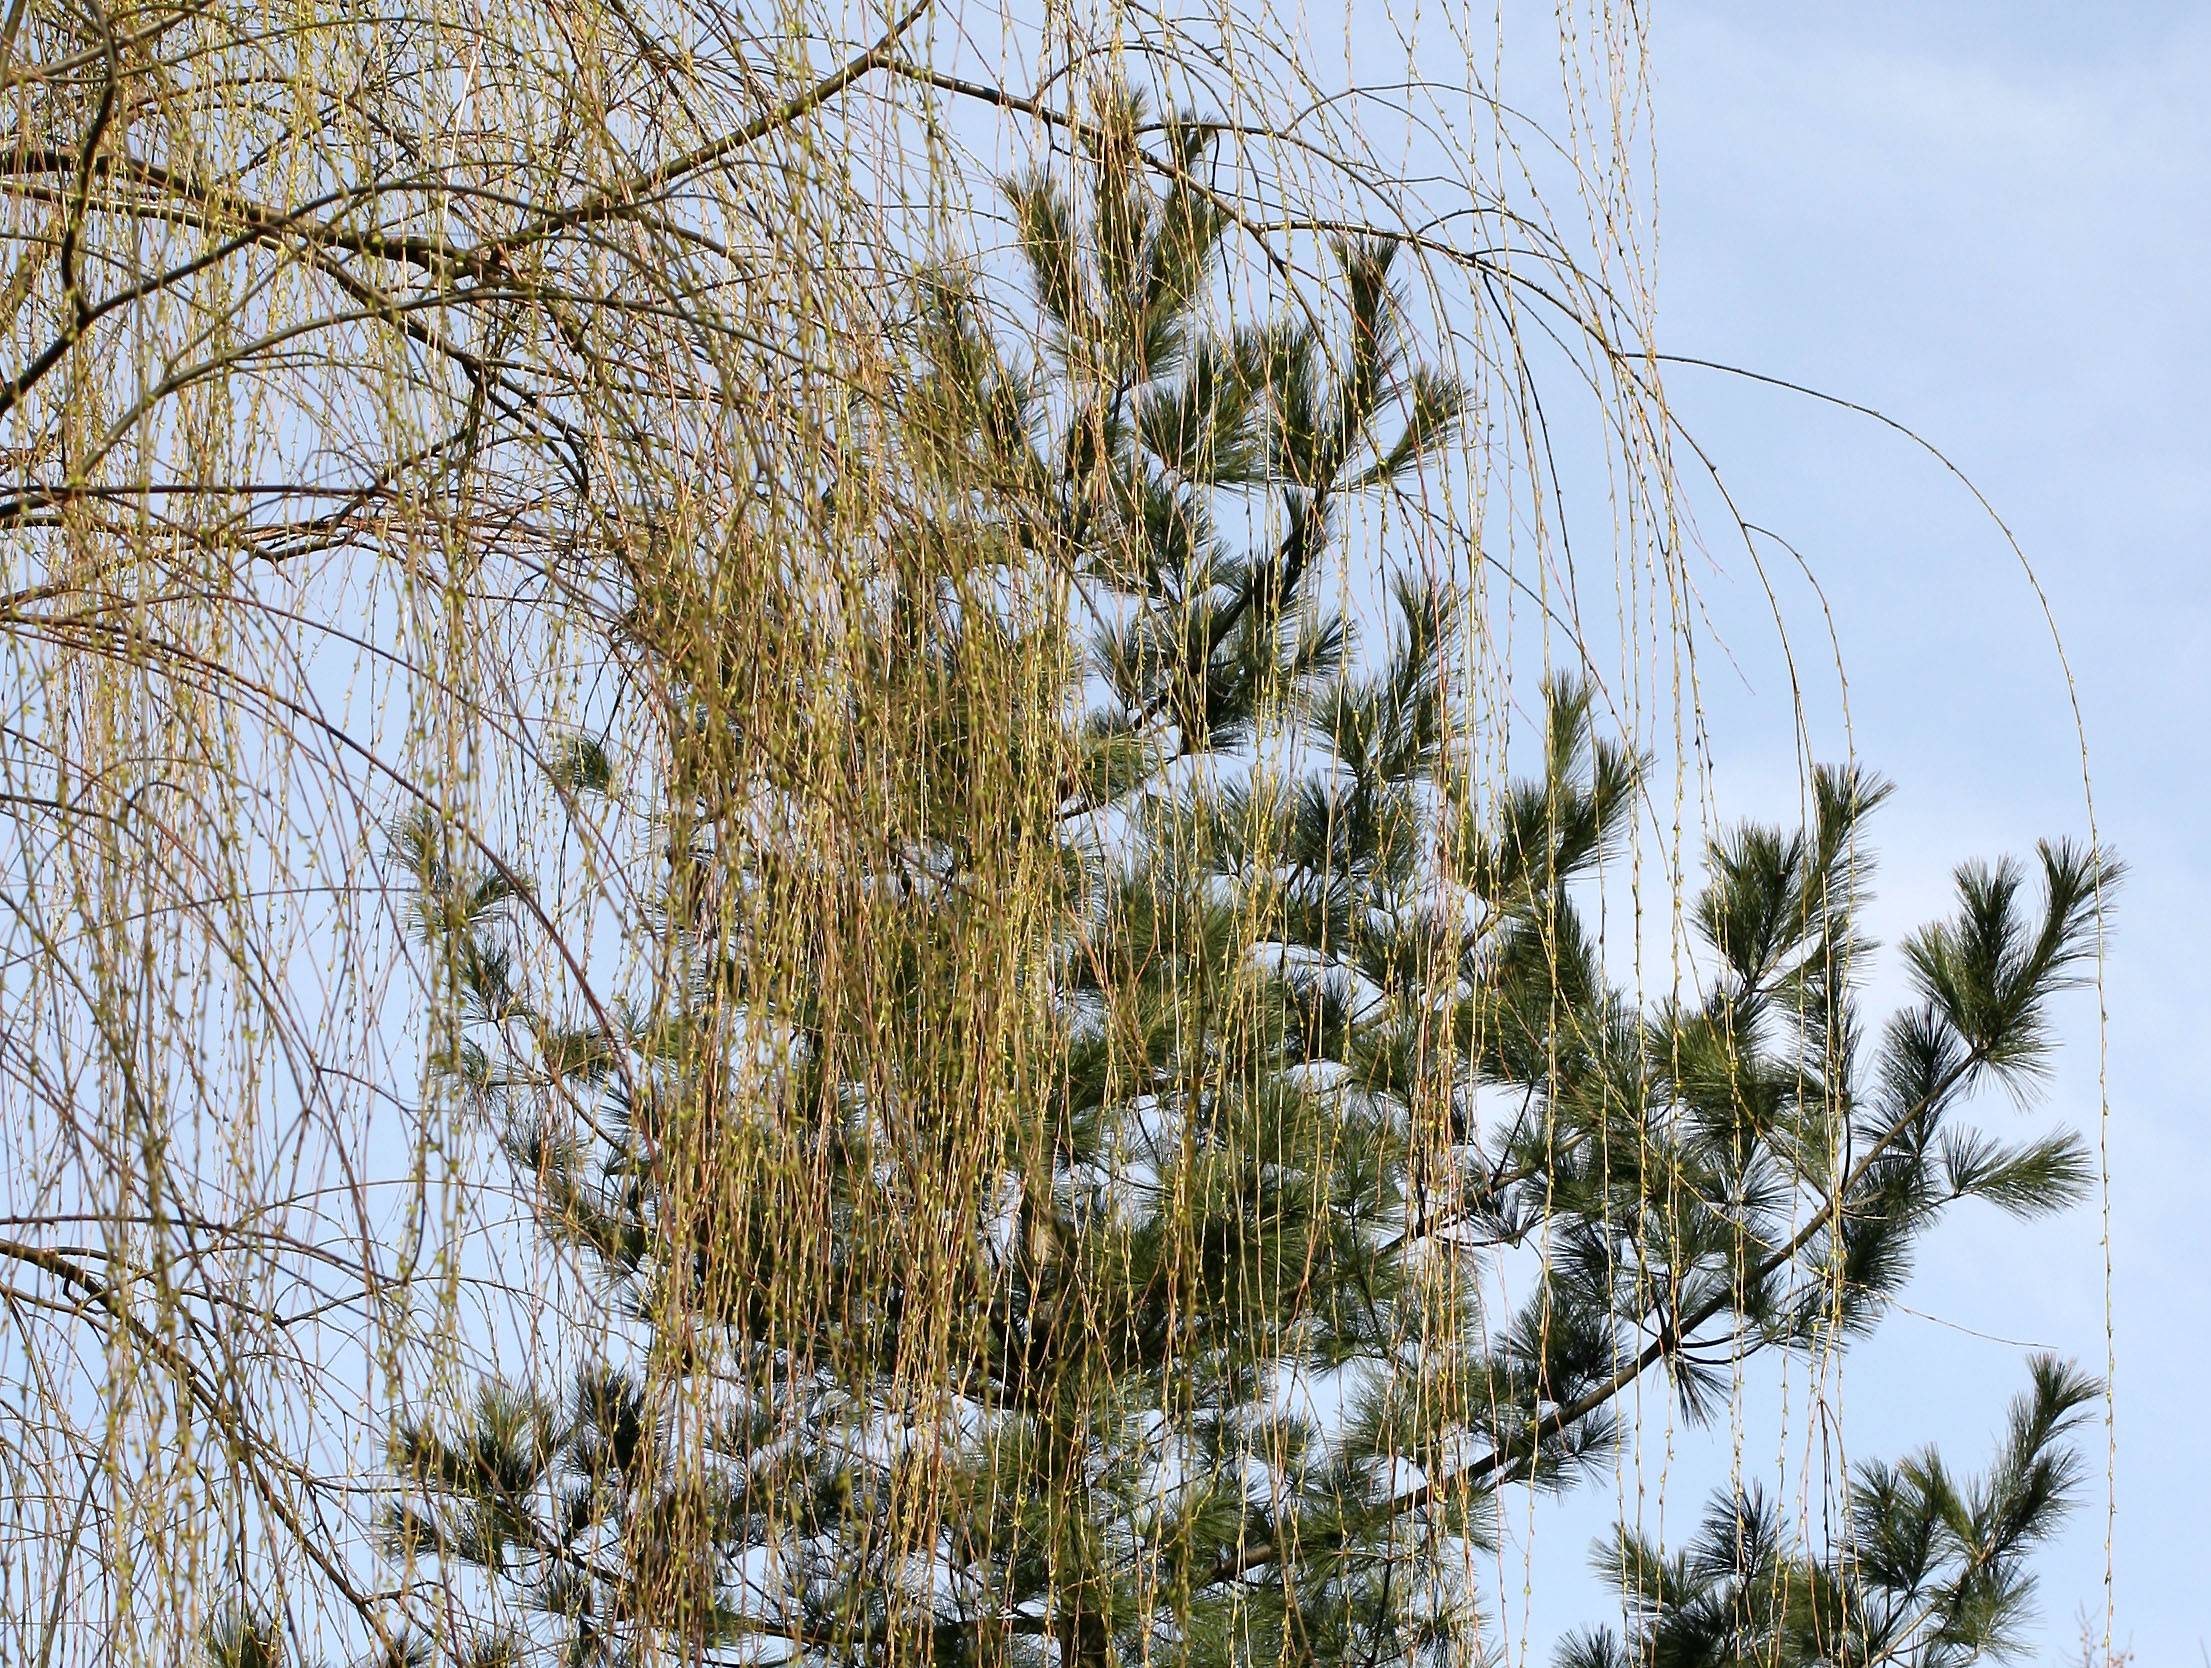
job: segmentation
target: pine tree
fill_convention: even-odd
[[[1956,912],[1902,947],[1918,996],[1873,1036],[1861,1007],[1867,819],[1888,789],[1856,768],[1818,771],[1804,828],[1738,827],[1716,841],[1690,916],[1707,952],[1696,996],[1646,1003],[1608,979],[1588,910],[1599,867],[1631,837],[1647,762],[1606,733],[1590,686],[1562,676],[1543,687],[1537,771],[1489,793],[1453,747],[1455,597],[1400,578],[1387,639],[1366,650],[1315,594],[1354,499],[1400,485],[1454,437],[1463,398],[1417,357],[1392,242],[1342,241],[1312,323],[1226,330],[1210,324],[1229,227],[1198,183],[1208,130],[1120,99],[1090,124],[1081,190],[1030,176],[1006,193],[1046,347],[1026,358],[1000,340],[973,277],[938,273],[916,315],[913,380],[886,421],[906,471],[873,584],[843,601],[838,721],[927,769],[850,767],[837,839],[794,809],[796,785],[749,715],[790,694],[701,624],[729,605],[636,585],[627,647],[672,694],[650,816],[664,843],[658,968],[629,1008],[586,1011],[525,975],[523,883],[425,818],[399,834],[447,978],[448,1073],[501,1132],[542,1231],[585,1256],[629,1318],[625,1343],[588,1342],[566,1386],[488,1379],[467,1409],[410,1408],[396,1425],[393,1554],[434,1578],[422,1648],[489,1662],[804,1659],[1038,1664],[1466,1661],[1478,1642],[1472,1558],[1503,1488],[1567,1488],[1612,1454],[1621,1392],[1656,1371],[1692,1420],[1723,1406],[1735,1364],[1756,1351],[1826,1348],[1875,1324],[1938,1217],[1968,1196],[2031,1215],[2076,1198],[2089,1171],[2074,1137],[2005,1142],[1966,1121],[1977,1090],[2027,1087],[2048,1065],[2050,999],[2079,976],[2110,861],[2070,845],[1959,873]],[[1568,1664],[1958,1663],[2011,1645],[2030,1590],[2024,1558],[2066,1505],[2068,1432],[2093,1386],[2042,1362],[1992,1473],[1968,1486],[1930,1454],[1855,1478],[1848,1536],[1813,1555],[1758,1497],[1722,1502],[1684,1555],[1624,1535],[1605,1561],[1637,1625],[1569,1643]],[[757,923],[796,887],[818,902],[820,945],[868,943],[868,966],[761,979]],[[623,762],[578,742],[552,773],[564,799],[605,794]],[[1033,1116],[980,1130],[958,1110],[1002,1075]],[[976,934],[1013,945],[994,994],[976,980]],[[752,621],[804,621],[808,597],[748,601]],[[1522,1270],[1506,1307],[1483,1271]]]
[[[1624,1642],[1602,1628],[1568,1640],[1560,1668],[1692,1668],[1735,1664],[1850,1665],[1885,1663],[1934,1668],[2019,1653],[2035,1587],[2025,1559],[2062,1513],[2078,1482],[2078,1460],[2064,1439],[2099,1393],[2097,1384],[2049,1357],[2031,1362],[2031,1387],[2015,1401],[2003,1445],[1987,1474],[1961,1483],[1930,1448],[1897,1465],[1866,1463],[1852,1480],[1841,1543],[1816,1555],[1791,1551],[1782,1515],[1756,1489],[1710,1506],[1687,1550],[1671,1556],[1624,1528],[1599,1564],[1633,1616],[1633,1634]]]

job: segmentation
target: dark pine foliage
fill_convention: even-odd
[[[902,713],[929,766],[822,888],[878,957],[866,1033],[803,981],[748,984],[748,900],[823,857],[761,808],[788,790],[769,749],[747,745],[745,660],[660,627],[673,604],[637,598],[636,649],[690,694],[653,813],[667,832],[664,970],[629,1009],[575,1014],[522,977],[513,881],[470,866],[435,823],[401,831],[426,934],[450,974],[454,1077],[499,1126],[542,1230],[583,1253],[629,1321],[626,1344],[582,1342],[572,1383],[484,1382],[472,1407],[409,1409],[396,1423],[392,1551],[434,1584],[407,1649],[492,1663],[758,1660],[1359,1665],[1465,1661],[1479,1646],[1470,1571],[1500,1489],[1567,1487],[1611,1456],[1620,1393],[1662,1373],[1691,1419],[1712,1414],[1746,1354],[1827,1346],[1876,1322],[1942,1212],[1969,1195],[2027,1214],[2075,1199],[2090,1170],[2070,1135],[2011,1143],[1967,1122],[1967,1102],[2046,1068],[2049,1004],[2090,951],[2099,859],[2074,846],[1959,875],[1956,911],[1903,946],[1917,998],[1875,1032],[1859,1005],[1867,818],[1888,790],[1859,770],[1818,771],[1805,826],[1727,832],[1688,910],[1706,949],[1696,996],[1646,1005],[1608,979],[1588,914],[1593,877],[1635,825],[1644,761],[1608,736],[1589,686],[1561,677],[1542,690],[1537,769],[1493,792],[1452,752],[1454,597],[1399,581],[1388,638],[1364,650],[1316,595],[1348,504],[1402,484],[1455,436],[1459,390],[1416,361],[1392,243],[1343,243],[1310,325],[1214,329],[1226,224],[1196,182],[1208,139],[1127,101],[1098,115],[1078,192],[1039,175],[1008,190],[1046,347],[1023,358],[989,324],[974,280],[930,285],[896,422],[920,511],[891,539],[851,700]],[[1848,1535],[1813,1553],[1755,1496],[1720,1503],[1684,1553],[1625,1538],[1605,1557],[1632,1626],[1570,1643],[1567,1665],[1959,1663],[2017,1641],[2027,1557],[2072,1488],[2065,1437],[2092,1387],[2041,1363],[1992,1472],[1968,1484],[1930,1454],[1856,1476]],[[1005,978],[1028,1005],[1033,1119],[954,1151],[955,1104],[1000,1064],[949,1053],[961,942],[1018,874],[1045,895],[1041,954]],[[893,1226],[969,1176],[949,1250],[973,1301],[947,1322]],[[1060,642],[1012,601],[1023,579],[1062,585],[1087,639]],[[605,790],[616,765],[587,745],[562,761],[563,794]],[[906,1363],[920,1358],[945,1394],[922,1415]],[[1004,696],[1017,685],[1038,724],[1009,735]],[[1515,1267],[1508,1307],[1482,1272]]]

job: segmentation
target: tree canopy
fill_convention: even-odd
[[[1956,909],[1901,946],[1913,996],[1882,1023],[1865,1014],[1868,819],[1889,789],[1858,767],[1816,770],[1803,827],[1734,826],[1715,838],[1687,912],[1700,944],[1690,988],[1643,1000],[1611,970],[1599,905],[1648,807],[1646,761],[1611,734],[1592,682],[1554,675],[1532,716],[1536,767],[1488,782],[1453,725],[1467,698],[1464,597],[1403,573],[1364,633],[1315,584],[1361,497],[1399,488],[1464,418],[1464,392],[1421,360],[1390,240],[1339,239],[1302,324],[1223,329],[1210,313],[1229,225],[1188,181],[1211,136],[1128,97],[1099,109],[1077,190],[1039,174],[1005,188],[1042,350],[1003,340],[971,272],[924,279],[892,445],[904,473],[863,527],[869,573],[813,665],[832,755],[794,763],[756,741],[747,716],[789,694],[745,635],[807,628],[803,597],[751,596],[743,624],[640,590],[625,624],[670,700],[664,768],[639,771],[579,736],[552,763],[549,791],[647,821],[659,856],[658,949],[623,1007],[587,1013],[526,972],[528,876],[469,857],[430,815],[395,831],[444,984],[445,1071],[499,1132],[539,1231],[574,1251],[620,1322],[576,1338],[561,1377],[498,1376],[398,1419],[388,1550],[425,1581],[399,1607],[425,1652],[581,1663],[737,1657],[961,1663],[1464,1663],[1485,1653],[1477,1567],[1506,1488],[1567,1489],[1610,1461],[1626,1391],[1656,1373],[1688,1420],[1710,1419],[1758,1351],[1826,1351],[1877,1323],[1941,1215],[1968,1197],[2032,1215],[2077,1199],[2092,1173],[2075,1136],[2006,1140],[1969,1117],[1978,1090],[2024,1087],[2049,1067],[2049,1001],[2080,977],[2109,863],[2073,845],[1958,871]],[[1633,1625],[1568,1641],[1564,1664],[1954,1663],[2012,1650],[2032,1587],[2027,1562],[2076,1489],[2068,1438],[2095,1384],[2041,1360],[1989,1474],[1961,1481],[1931,1451],[1848,1480],[1846,1529],[1814,1547],[1754,1491],[1716,1504],[1683,1553],[1625,1530],[1600,1561]]]
[[[1722,823],[1710,787],[1708,528],[1758,591],[1768,550],[1668,394],[1657,326],[1647,7],[1607,0],[1473,16],[1270,4],[733,6],[688,0],[9,0],[0,20],[0,650],[0,1662],[764,1662],[1473,1662],[1496,1654],[1506,1500],[1626,1472],[1649,1409],[1704,1422],[1740,1405],[1754,1357],[1829,1364],[1882,1317],[1953,1203],[2050,1211],[2092,1175],[2070,1134],[2021,1138],[1979,1108],[2050,1070],[2058,992],[2087,974],[2113,865],[2085,846],[1959,870],[1952,910],[1884,955],[1864,935],[1879,779],[1852,759],[1815,770],[1813,701],[1772,704],[1802,736],[1801,802],[1779,827]],[[1992,1467],[1798,1475],[1793,1519],[1739,1477],[1695,1542],[1608,1538],[1591,1600],[1620,1614],[1568,1658],[1950,1663],[2023,1640],[2032,1561],[2069,1498],[2087,1381],[2043,1363]]]

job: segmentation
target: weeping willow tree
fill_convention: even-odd
[[[2038,1210],[2079,1186],[2077,1154],[1968,1134],[1963,1099],[2032,1074],[2053,989],[2077,971],[2095,862],[2053,848],[2036,898],[2009,868],[1968,873],[1957,918],[1906,949],[1925,1004],[1870,1044],[1848,1019],[1868,775],[1810,777],[1804,832],[1723,838],[1700,905],[1655,806],[1698,785],[1697,539],[1654,345],[1641,17],[1588,0],[1526,55],[1556,90],[1542,127],[1469,17],[1346,29],[1339,80],[1305,18],[1254,7],[957,9],[430,0],[405,9],[22,0],[0,14],[0,470],[4,970],[0,977],[0,1658],[54,1664],[418,1653],[1059,1658],[1474,1655],[1501,1491],[1627,1465],[1617,1433],[1646,1374],[1708,1417],[1759,1350],[1830,1356],[1903,1280],[1910,1246],[1957,1196]],[[2004,1639],[2069,1478],[2060,1454],[2080,1386],[2052,1384],[1980,1485],[1931,1465],[1797,1487],[1918,1539],[1879,1565],[1744,1496],[1691,1557],[1623,1540],[1624,1650],[1772,1650],[1775,1639],[1933,1661]],[[1704,933],[1656,997],[1604,928],[1623,878],[1627,916]],[[1532,646],[1576,677],[1515,676]]]
[[[863,36],[709,6],[442,5],[403,9],[22,0],[0,18],[0,104],[11,134],[0,169],[0,636],[9,676],[0,787],[6,858],[0,1261],[8,1415],[0,1436],[0,1657],[42,1663],[179,1659],[207,1605],[256,1563],[294,1572],[359,1633],[377,1633],[358,1501],[361,1415],[438,1300],[454,1196],[440,1109],[416,1103],[413,1040],[396,1051],[372,829],[399,801],[498,814],[480,765],[532,718],[571,701],[560,633],[595,616],[600,553],[648,548],[692,496],[737,497],[765,454],[819,445],[824,387],[866,376],[863,294],[877,216],[851,190],[882,121],[843,130],[831,106],[896,22],[861,20]]]
[[[1479,1574],[1506,1488],[1568,1489],[1612,1460],[1624,1393],[1658,1373],[1692,1423],[1722,1410],[1753,1353],[1824,1350],[1874,1324],[1943,1213],[1970,1197],[2031,1216],[2077,1199],[2093,1172],[2074,1135],[2003,1141],[1968,1120],[1976,1090],[2025,1084],[2048,1065],[2047,1009],[2090,951],[2097,861],[2082,848],[1959,871],[1957,911],[1903,946],[1918,996],[1869,1035],[1863,822],[1888,790],[1859,769],[1817,771],[1807,825],[1722,833],[1690,910],[1707,959],[1694,997],[1643,1003],[1608,975],[1589,913],[1596,874],[1646,809],[1646,761],[1606,732],[1588,684],[1558,676],[1541,691],[1537,770],[1484,792],[1451,728],[1467,679],[1460,598],[1402,574],[1371,648],[1315,591],[1354,499],[1400,482],[1457,437],[1464,391],[1418,357],[1389,240],[1340,241],[1304,321],[1223,332],[1203,312],[1228,222],[1186,181],[1210,140],[1195,122],[1154,123],[1166,185],[1146,178],[1143,103],[1124,97],[1096,118],[1078,193],[1034,175],[1006,189],[1043,351],[1000,341],[962,277],[928,284],[898,420],[910,513],[885,522],[874,494],[863,627],[813,662],[839,735],[875,741],[808,778],[753,738],[747,715],[790,696],[752,636],[809,610],[789,596],[660,637],[665,598],[636,599],[640,649],[677,691],[664,775],[624,770],[598,740],[572,739],[550,774],[565,802],[614,798],[657,831],[665,960],[611,1017],[525,976],[524,876],[464,858],[432,818],[399,830],[444,990],[445,1069],[502,1140],[539,1231],[579,1255],[587,1292],[625,1322],[574,1328],[543,1378],[497,1374],[397,1418],[388,1554],[418,1580],[400,1609],[426,1657],[588,1664],[700,1659],[969,1663],[1464,1663],[1485,1658]],[[1716,1504],[1689,1551],[1671,1555],[1628,1528],[1604,1562],[1636,1625],[1568,1642],[1567,1664],[1950,1664],[2016,1648],[2032,1588],[2028,1562],[2078,1485],[2069,1437],[2096,1385],[2044,1359],[1990,1473],[1961,1481],[1931,1452],[1852,1482],[1847,1531],[1818,1553],[1753,1492]],[[864,979],[831,970],[863,944]]]

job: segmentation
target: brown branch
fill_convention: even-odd
[[[503,258],[509,250],[560,232],[618,215],[679,181],[721,162],[772,134],[799,121],[861,79],[879,69],[896,68],[898,48],[907,33],[933,5],[935,0],[914,0],[873,45],[830,74],[729,133],[616,186],[595,192],[573,207],[551,213],[519,234],[499,240],[487,258]]]

